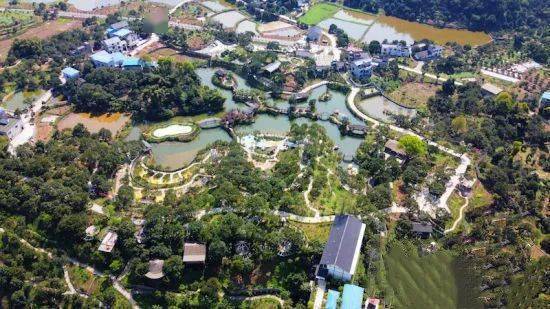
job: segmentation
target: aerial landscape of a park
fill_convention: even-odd
[[[550,121],[550,2],[539,0],[330,0],[0,0],[0,308],[346,308],[548,308],[550,301],[550,219]]]

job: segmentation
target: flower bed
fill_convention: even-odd
[[[196,125],[192,123],[161,123],[152,126],[146,130],[143,134],[144,139],[148,142],[154,143],[158,143],[167,141],[171,141],[188,142],[194,139],[198,135],[200,128]]]

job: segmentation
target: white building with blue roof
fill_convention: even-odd
[[[127,45],[131,47],[137,45],[137,44],[139,40],[140,39],[138,35],[132,31],[126,28],[125,28],[118,30],[112,34],[113,38],[117,37],[121,40],[125,41]]]
[[[65,79],[69,80],[70,79],[75,79],[79,78],[79,76],[80,72],[77,70],[71,67],[67,67],[62,70],[62,75]]]
[[[128,45],[126,41],[122,40],[118,37],[117,38],[116,36],[111,38],[103,40],[102,43],[102,48],[108,52],[110,53],[119,52],[123,52],[127,50],[128,49]]]
[[[119,67],[123,65],[124,61],[127,57],[120,52],[110,53],[106,51],[102,50],[95,53],[91,57],[93,64],[97,67]]]

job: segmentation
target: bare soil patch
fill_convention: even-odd
[[[130,120],[130,115],[118,113],[106,114],[98,116],[93,116],[88,113],[70,113],[58,122],[57,126],[58,130],[72,129],[76,124],[81,123],[92,133],[97,133],[102,128],[108,129],[115,136],[119,133]]]

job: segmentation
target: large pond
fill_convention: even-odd
[[[462,45],[469,44],[474,46],[488,43],[492,40],[489,35],[483,32],[475,32],[466,30],[462,30],[443,28],[439,28],[420,23],[407,21],[399,18],[388,16],[380,16],[374,24],[370,28],[362,41],[369,42],[373,40],[377,40],[381,42],[385,39],[389,41],[398,40],[403,40],[410,44],[423,39],[429,39],[439,44],[444,44],[448,42],[456,42]]]
[[[348,156],[353,156],[364,138],[359,137],[345,136],[340,133],[338,126],[328,121],[314,121],[307,118],[301,118],[290,120],[286,115],[274,116],[266,114],[261,114],[256,116],[254,124],[235,127],[236,134],[245,134],[257,131],[284,134],[289,131],[292,123],[301,124],[311,124],[315,123],[325,128],[327,134],[333,141],[343,155]],[[176,169],[187,165],[193,161],[197,153],[208,145],[218,140],[227,141],[231,140],[230,136],[221,128],[202,130],[198,137],[189,143],[173,142],[168,142],[152,144],[153,157],[156,163],[170,169]],[[330,100],[323,102],[318,100],[327,90],[327,86],[321,86],[312,91],[309,99],[317,99],[316,110],[322,114],[329,115],[336,111],[348,117],[351,124],[365,124],[362,120],[350,113],[346,105],[346,96],[339,92],[328,90],[331,96]],[[201,68],[196,70],[203,84],[213,88],[217,88],[211,83],[211,77],[216,72],[216,68]],[[399,111],[391,109],[400,107],[388,101],[391,105],[386,105],[382,101],[379,109],[375,103],[372,112],[374,117],[386,120],[387,116],[382,111],[388,108],[394,112]],[[244,104],[239,104],[234,102],[230,91],[219,89],[222,94],[226,98],[225,111],[235,108],[243,108]],[[140,138],[140,132],[138,128],[133,128],[126,140],[135,140]],[[290,104],[286,101],[271,101],[269,104],[287,108]],[[237,77],[239,88],[249,88],[244,79]],[[299,106],[307,106],[308,102],[299,104]]]

